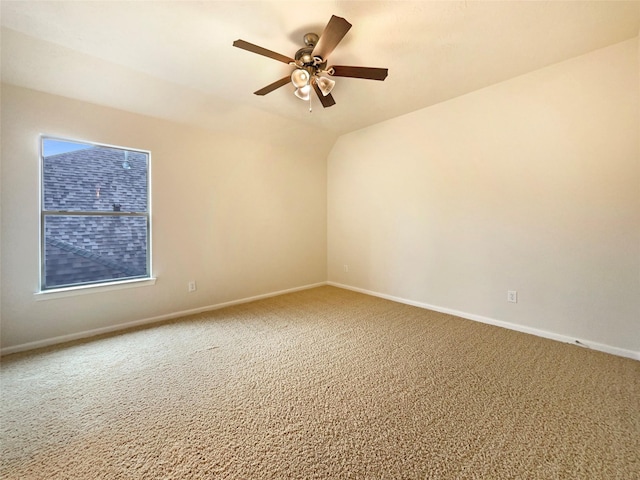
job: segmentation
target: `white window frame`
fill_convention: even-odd
[[[39,206],[40,217],[39,222],[39,288],[36,294],[53,298],[100,291],[108,291],[124,288],[154,285],[156,280],[153,276],[152,267],[152,194],[151,188],[152,162],[151,152],[143,149],[126,147],[89,141],[66,138],[42,134],[39,140],[39,181],[40,185]],[[114,149],[145,154],[147,158],[147,191],[147,205],[146,212],[107,211],[80,211],[58,210],[46,210],[44,202],[44,144],[46,140],[60,141]],[[146,276],[129,277],[53,287],[45,287],[45,217],[50,216],[66,216],[64,215],[83,216],[134,216],[146,218]]]

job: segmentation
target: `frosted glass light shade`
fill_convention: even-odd
[[[308,101],[310,98],[310,91],[311,87],[309,85],[305,85],[305,86],[296,89],[295,94],[297,97],[303,100]]]
[[[335,85],[335,81],[325,77],[320,77],[319,75],[316,79],[316,83],[318,86],[323,95],[323,96],[327,96],[331,92]]]
[[[310,77],[309,72],[303,69],[296,69],[291,75],[291,80],[293,84],[296,88],[301,88],[307,85],[309,81]]]

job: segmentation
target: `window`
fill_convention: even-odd
[[[124,280],[151,278],[150,243],[149,178],[150,152],[46,137],[41,137],[41,287],[41,291],[81,285],[102,284]]]

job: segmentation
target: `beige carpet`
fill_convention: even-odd
[[[35,352],[5,357],[2,362],[1,463],[0,476],[4,479],[426,479],[640,479],[640,362],[584,349],[330,287],[322,287],[170,322],[156,327]]]

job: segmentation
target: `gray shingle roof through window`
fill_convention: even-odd
[[[125,157],[125,150],[97,146],[91,148],[45,157],[43,164],[44,210],[68,211],[70,215],[51,215],[45,217],[45,284],[47,288],[74,284],[143,276],[147,275],[147,218],[143,216],[106,216],[100,214],[111,211],[134,212],[147,212],[147,154],[129,151]],[[73,215],[73,212],[95,212],[97,215]],[[130,168],[123,168],[125,158]]]

